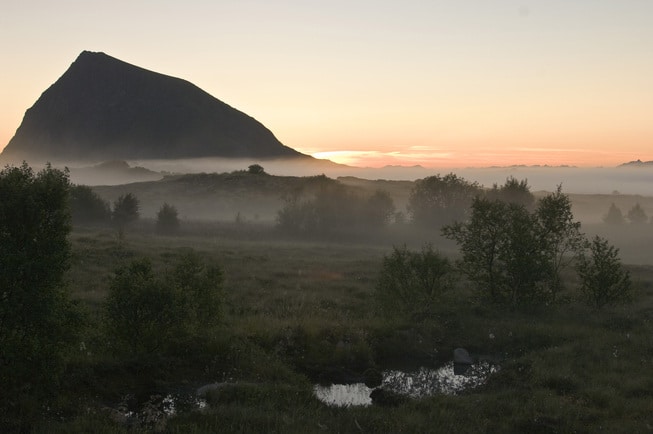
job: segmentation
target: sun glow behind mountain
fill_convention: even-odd
[[[466,2],[361,0],[356,2],[249,1],[245,2],[168,2],[157,9],[146,3],[117,0],[100,4],[84,3],[20,2],[13,4],[0,30],[4,77],[0,82],[0,149],[10,141],[25,111],[82,50],[103,51],[142,67],[186,80],[265,124],[284,145],[310,155],[356,166],[419,165],[427,167],[457,167],[523,164],[545,165],[608,166],[636,159],[653,160],[653,89],[650,78],[653,74],[653,25],[653,2],[600,0],[589,2],[508,0],[501,2],[471,0]]]

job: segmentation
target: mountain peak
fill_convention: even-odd
[[[284,145],[261,123],[219,100],[187,81],[147,70],[127,63],[101,52],[83,51],[58,80],[48,88],[26,113],[15,135],[2,153],[2,159],[50,161],[89,161],[221,157],[266,159],[296,157],[311,158]]]

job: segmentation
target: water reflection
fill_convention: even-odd
[[[341,384],[334,384],[330,386],[325,386],[315,385],[314,392],[318,399],[328,405],[335,406],[364,406],[371,405],[372,401],[370,394],[372,389],[361,383],[347,385]]]
[[[454,362],[450,362],[437,369],[422,368],[414,372],[392,371],[383,372],[383,379],[381,387],[385,390],[397,393],[414,398],[420,398],[440,394],[454,395],[465,390],[476,387],[484,383],[491,374],[499,370],[498,366],[486,362],[482,362],[472,365],[464,375],[454,375]],[[334,406],[369,405],[373,402],[370,397],[372,389],[361,383],[348,385],[336,384],[329,386],[316,385],[313,390],[317,398],[328,405]]]
[[[137,426],[148,429],[157,430],[163,429],[168,419],[178,414],[178,413],[204,409],[207,405],[207,401],[193,394],[176,394],[153,394],[143,401],[139,400],[135,395],[131,394],[125,395],[118,405],[116,410],[111,410],[111,417],[116,421],[129,426]]]

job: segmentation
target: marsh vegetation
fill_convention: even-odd
[[[653,265],[644,258],[648,228],[589,226],[586,239],[602,235],[568,266],[558,268],[557,256],[535,257],[536,282],[524,280],[518,272],[526,255],[509,256],[514,239],[498,237],[500,270],[495,268],[497,300],[465,268],[465,249],[441,235],[440,224],[413,226],[409,210],[405,220],[391,220],[372,228],[362,227],[357,215],[364,215],[367,203],[389,212],[388,201],[377,195],[375,200],[362,199],[350,214],[353,227],[327,226],[325,231],[292,233],[268,221],[227,219],[222,221],[180,219],[174,235],[161,234],[155,219],[146,215],[125,224],[122,230],[106,220],[75,225],[67,236],[65,273],[50,282],[66,303],[57,312],[69,312],[65,339],[54,339],[59,370],[51,385],[23,376],[8,384],[23,395],[6,395],[3,404],[15,410],[2,421],[6,430],[24,429],[39,432],[311,432],[642,432],[652,424],[653,384],[649,375],[652,364]],[[490,360],[501,367],[481,385],[452,394],[425,394],[362,407],[332,407],[317,399],[315,385],[367,383],[383,372],[433,370],[449,363],[453,348],[465,347],[477,359]],[[514,207],[523,240],[544,243],[542,233],[526,230],[545,220],[536,200],[546,197],[565,199],[554,194],[523,204],[495,205],[496,195],[468,209],[464,225],[473,225],[477,207]],[[601,304],[588,302],[588,284],[603,260],[619,285],[630,275],[629,299],[617,297]],[[302,190],[295,198],[307,207],[337,210],[343,196],[352,203],[351,191],[333,187],[333,179],[309,179],[316,190]],[[168,396],[188,397],[207,384],[201,405]],[[395,213],[407,203],[411,195],[388,195],[394,199]],[[254,179],[275,178],[264,173],[241,173],[235,179]],[[620,261],[613,243],[640,261]],[[518,288],[529,303],[514,302],[511,291]],[[546,247],[565,246],[560,238],[548,237]],[[156,410],[176,402],[175,414]],[[477,226],[455,226],[461,236]],[[376,185],[361,197],[375,197]],[[43,373],[41,364],[30,369]]]

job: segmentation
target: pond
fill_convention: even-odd
[[[412,372],[394,370],[384,371],[381,387],[383,390],[393,392],[411,398],[421,398],[438,394],[454,395],[461,392],[478,386],[484,383],[490,375],[499,370],[499,366],[485,361],[471,365],[464,375],[454,375],[454,363],[452,361],[437,369],[422,368]],[[374,389],[369,387],[362,383],[348,384],[335,384],[328,386],[314,385],[314,393],[319,400],[331,406],[364,406],[372,404],[371,394]]]

